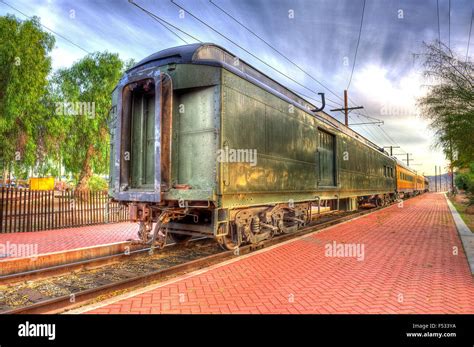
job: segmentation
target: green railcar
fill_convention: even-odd
[[[169,235],[177,241],[184,241],[195,235],[214,236],[225,248],[232,249],[244,242],[256,243],[275,234],[292,232],[328,211],[357,209],[364,202],[386,203],[396,198],[395,161],[377,146],[321,111],[314,112],[315,107],[290,90],[218,46],[211,44],[193,44],[161,51],[141,61],[126,73],[113,93],[110,196],[129,205],[132,220],[141,222],[139,234],[143,242],[163,242],[163,235]]]

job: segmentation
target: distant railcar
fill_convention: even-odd
[[[427,180],[424,176],[418,174],[413,170],[406,166],[400,162],[397,162],[396,168],[397,170],[397,192],[398,196],[406,198],[424,193],[428,185]]]
[[[361,203],[368,202],[383,205],[397,199],[397,189],[408,193],[410,180],[397,179],[397,171],[409,177],[410,173],[380,148],[322,111],[312,111],[315,107],[285,87],[222,48],[212,44],[193,44],[160,51],[143,60],[126,72],[113,93],[110,196],[129,206],[131,219],[140,222],[139,237],[145,243],[163,243],[167,234],[179,243],[197,235],[214,237],[224,248],[234,249],[244,242],[256,243],[280,233],[292,232],[310,222],[313,217],[330,210],[356,210]]]

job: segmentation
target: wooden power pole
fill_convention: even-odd
[[[410,158],[411,155],[414,155],[411,153],[407,153],[406,152],[406,157],[407,158],[402,160],[407,162],[407,166],[409,166],[410,160],[414,161],[413,160],[413,158],[411,160]],[[399,155],[405,155],[405,154],[395,154],[396,156]]]
[[[400,148],[400,146],[385,146],[382,148],[390,148],[390,156],[393,156],[393,148]]]
[[[344,107],[342,108],[329,110],[332,111],[340,111],[344,112],[345,121],[344,125],[349,126],[349,112],[353,110],[359,109],[363,109],[363,106],[349,107],[348,106],[348,94],[347,90],[344,90]]]

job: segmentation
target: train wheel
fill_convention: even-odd
[[[168,234],[171,238],[176,244],[180,244],[188,242],[191,238],[193,236],[183,234],[173,233],[169,232]]]
[[[229,223],[229,229],[227,235],[221,236],[218,237],[217,240],[221,247],[225,250],[235,250],[239,248],[242,242],[242,235],[236,226],[233,225],[233,223]],[[226,226],[223,225],[222,224],[221,228]]]
[[[152,224],[148,222],[149,223],[146,223],[142,221],[139,225],[138,236],[139,240],[144,243],[145,243],[149,242],[151,238],[150,231],[152,228]]]
[[[279,227],[280,231],[286,234],[292,233],[297,231],[298,227],[298,222],[295,221],[294,211],[289,210],[284,212],[282,220],[280,222]]]
[[[378,197],[376,198],[375,199],[375,205],[376,207],[380,207],[384,205],[384,200],[382,198]]]

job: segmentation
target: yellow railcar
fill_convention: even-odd
[[[420,194],[426,191],[426,178],[422,175],[417,174],[417,173],[399,162],[397,164],[397,193],[402,197],[408,197]]]

